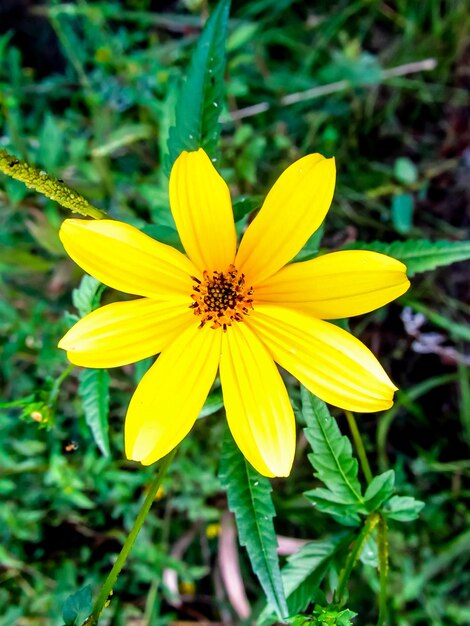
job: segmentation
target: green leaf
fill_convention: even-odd
[[[233,208],[234,218],[235,222],[239,221],[248,214],[260,208],[263,202],[263,197],[258,195],[254,196],[243,195],[238,197],[237,199],[233,201]]]
[[[315,601],[318,589],[325,575],[329,563],[334,555],[350,543],[352,536],[342,534],[330,538],[309,543],[287,559],[287,565],[283,568],[281,573],[290,616],[303,612],[311,603]],[[257,620],[258,626],[270,625],[274,621],[271,607],[267,606],[262,612]]]
[[[327,607],[316,606],[312,615],[316,618],[314,624],[320,626],[323,624],[326,626],[353,626],[352,621],[358,614],[348,609],[338,610],[329,606]]]
[[[344,247],[344,249],[356,249],[376,251],[393,257],[403,262],[407,267],[407,272],[409,276],[422,272],[432,270],[437,267],[450,265],[455,262],[462,261],[470,259],[470,241],[452,241],[442,240],[434,242],[427,240],[408,240],[406,241],[396,241],[392,243],[374,242],[368,243],[356,241]]]
[[[395,482],[395,474],[393,470],[389,470],[373,478],[366,490],[364,497],[366,506],[369,512],[375,511],[387,500],[392,496]]]
[[[79,379],[79,394],[82,400],[83,407],[86,421],[92,432],[95,442],[101,451],[106,456],[110,456],[109,439],[108,433],[109,427],[108,422],[109,400],[109,384],[110,378],[107,370],[101,369],[85,369],[80,372]]]
[[[277,553],[277,541],[273,523],[275,512],[271,497],[271,486],[269,480],[258,473],[245,459],[239,450],[228,430],[222,448],[220,479],[227,492],[229,508],[235,515],[238,529],[240,544],[246,547],[254,573],[256,574],[271,606],[280,620],[286,617],[288,612],[280,571]]]
[[[0,267],[5,266],[9,273],[19,273],[23,272],[27,273],[32,272],[46,272],[51,268],[52,262],[45,259],[41,259],[37,253],[32,253],[26,249],[22,249],[19,245],[14,247],[2,247],[0,250]]]
[[[62,616],[66,626],[80,626],[91,613],[92,609],[92,594],[90,585],[87,585],[69,596],[64,602]]]
[[[392,199],[392,221],[396,231],[401,234],[406,234],[411,230],[413,223],[414,201],[413,195],[409,193],[400,194],[394,195]]]
[[[320,244],[324,234],[324,224],[322,224],[309,238],[304,246],[301,250],[296,256],[293,261],[297,262],[309,260],[318,255]]]
[[[359,554],[359,560],[364,564],[372,567],[377,568],[379,564],[378,557],[378,553],[377,540],[375,536],[369,535],[364,541]]]
[[[325,403],[303,388],[301,390],[302,410],[307,426],[304,432],[314,452],[308,457],[316,471],[314,475],[326,485],[326,489],[318,488],[304,493],[319,510],[329,513],[345,524],[356,524],[359,519],[357,514],[367,512],[358,477],[358,462],[352,455],[352,448],[349,439],[342,435],[336,422],[330,414]]]
[[[39,158],[41,163],[46,170],[54,171],[63,156],[63,134],[56,119],[49,111],[45,116],[39,136]]]
[[[198,417],[206,417],[218,411],[224,406],[223,402],[222,391],[219,389],[209,395]]]
[[[383,515],[389,519],[391,519],[402,522],[412,521],[418,518],[420,512],[425,505],[425,503],[408,496],[397,496],[395,495],[386,503],[382,511]]]
[[[138,123],[134,124],[127,124],[118,128],[112,132],[110,134],[107,141],[92,149],[92,157],[102,157],[107,156],[116,152],[127,146],[139,141],[150,138],[152,136],[153,130],[151,126],[147,124]]]
[[[407,184],[411,184],[417,181],[418,175],[417,169],[415,165],[409,158],[405,157],[400,157],[395,160],[394,166],[394,174],[397,180],[402,183]]]
[[[166,166],[168,174],[173,163],[183,150],[193,151],[202,147],[216,163],[216,148],[220,132],[219,116],[222,106],[224,94],[224,75],[226,59],[226,43],[230,0],[221,0],[208,20],[202,32],[192,57],[187,77],[181,88],[175,112],[175,125],[170,128],[168,143],[169,157]]]
[[[79,287],[72,291],[72,301],[75,308],[79,311],[80,317],[84,317],[98,306],[101,293],[100,287],[102,287],[101,283],[91,276],[85,274],[82,278]]]
[[[142,232],[162,243],[173,247],[184,253],[184,249],[181,242],[178,232],[175,227],[165,226],[153,224],[149,224],[142,227]]]
[[[355,503],[346,504],[348,503],[339,502],[335,493],[327,489],[317,488],[303,493],[311,502],[312,506],[323,513],[326,513],[332,516],[340,523],[346,526],[357,526],[359,523],[358,513],[364,513],[366,508],[362,508]]]

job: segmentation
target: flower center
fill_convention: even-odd
[[[194,291],[190,297],[195,301],[189,306],[194,310],[194,314],[201,318],[199,328],[210,322],[213,329],[222,327],[224,331],[235,321],[240,323],[253,307],[252,302],[253,288],[245,284],[245,277],[243,273],[239,273],[232,264],[226,272],[215,271],[211,273],[205,270],[202,281],[195,277],[191,277],[195,280]]]

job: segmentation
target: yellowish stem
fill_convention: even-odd
[[[90,204],[85,198],[69,187],[62,181],[34,167],[12,155],[3,149],[0,149],[0,171],[13,178],[22,182],[28,187],[42,194],[74,212],[89,217],[96,219],[102,219],[106,217],[106,213]]]

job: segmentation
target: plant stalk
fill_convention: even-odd
[[[96,219],[101,219],[106,218],[106,213],[90,204],[86,199],[77,192],[69,187],[61,180],[49,175],[45,172],[19,159],[5,150],[0,148],[0,171],[12,178],[21,181],[29,188],[39,192],[74,212],[89,217]]]
[[[383,516],[380,516],[380,519],[378,523],[378,532],[377,536],[379,571],[380,584],[379,599],[379,615],[377,623],[377,626],[382,626],[386,623],[387,617],[387,587],[389,567],[388,538],[388,530],[387,523]]]
[[[340,607],[344,604],[345,598],[344,598],[348,582],[354,566],[358,559],[363,548],[365,542],[371,534],[376,526],[379,522],[380,516],[377,512],[373,512],[368,516],[364,525],[356,540],[356,541],[351,551],[348,556],[344,567],[340,574],[338,585],[335,593],[336,601]]]
[[[345,411],[345,413],[359,459],[362,471],[368,484],[372,481],[373,477],[366,453],[362,438],[360,433],[353,413],[349,411]]]
[[[158,490],[161,485],[163,478],[175,455],[176,448],[162,460],[159,471],[153,479],[151,483],[147,494],[138,515],[130,532],[107,578],[104,583],[94,604],[92,612],[90,616],[82,626],[96,626],[111,593],[118,576],[124,565],[150,509]]]

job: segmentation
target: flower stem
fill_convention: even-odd
[[[49,396],[49,405],[52,406],[55,402],[59,393],[61,386],[63,382],[70,374],[74,370],[76,366],[73,364],[71,364],[62,372],[54,382],[51,389]]]
[[[153,479],[151,483],[147,494],[138,515],[118,557],[101,589],[99,594],[94,604],[91,616],[84,622],[88,626],[96,626],[119,574],[125,563],[154,500],[157,492],[162,482],[163,478],[175,455],[176,448],[162,460],[159,471]]]
[[[354,545],[348,556],[344,567],[340,574],[338,585],[335,594],[336,600],[341,607],[345,600],[344,597],[349,579],[353,568],[359,557],[365,542],[374,530],[375,526],[379,523],[380,517],[378,513],[374,512],[368,516],[362,529],[358,536]]]
[[[379,604],[379,615],[377,623],[377,626],[382,626],[386,623],[387,615],[387,588],[389,564],[388,563],[388,529],[386,521],[382,515],[380,518],[378,525],[378,534],[377,538],[378,548],[379,573],[380,581]]]
[[[96,219],[101,219],[106,218],[106,213],[90,204],[86,199],[77,192],[69,187],[60,179],[53,177],[11,154],[4,149],[0,149],[0,171],[10,177],[22,182],[29,188],[39,192],[74,212],[89,217]]]
[[[366,453],[362,438],[360,433],[353,413],[349,411],[345,411],[345,413],[354,442],[359,459],[362,471],[368,484],[371,482],[373,477]]]

